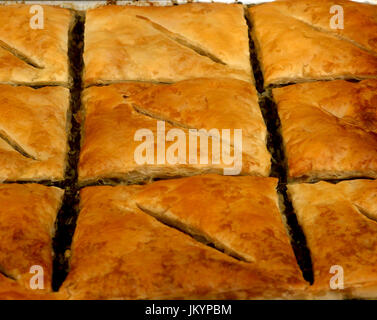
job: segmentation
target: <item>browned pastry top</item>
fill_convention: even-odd
[[[33,266],[37,266],[43,268],[43,278],[45,291],[51,291],[52,265],[53,256],[52,247],[52,240],[55,230],[55,219],[62,202],[63,190],[55,187],[48,187],[36,184],[0,184],[0,268],[1,272],[10,278],[15,280],[22,286],[31,290],[30,281],[34,274],[30,271]]]
[[[118,178],[128,181],[136,182],[149,177],[165,177],[184,176],[205,173],[223,173],[224,169],[233,166],[224,162],[221,153],[214,154],[219,163],[213,161],[212,147],[213,139],[209,139],[208,156],[208,164],[201,163],[199,153],[205,150],[201,145],[198,137],[195,150],[198,154],[197,162],[190,163],[189,158],[190,152],[189,129],[204,129],[208,132],[213,128],[222,133],[222,129],[230,129],[230,139],[220,138],[223,146],[225,140],[232,148],[231,152],[234,157],[234,129],[242,129],[242,151],[242,167],[239,173],[266,176],[270,170],[270,156],[266,146],[266,127],[258,103],[257,93],[253,85],[244,81],[232,79],[213,79],[203,78],[184,81],[169,85],[142,84],[135,82],[88,88],[83,92],[83,102],[85,110],[85,122],[82,136],[83,140],[79,166],[79,178],[82,182],[93,181],[103,178]],[[182,163],[172,164],[167,161],[161,164],[157,163],[157,120],[165,120],[165,131],[178,128],[185,133],[186,149],[186,157]],[[135,133],[140,129],[146,129],[154,133],[154,164],[138,164],[133,156],[141,142],[135,140]],[[174,143],[167,141],[165,151]]]
[[[301,296],[306,286],[296,262],[277,207],[276,179],[251,177],[227,177],[211,175],[162,181],[145,186],[88,187],[81,191],[80,212],[73,241],[70,271],[60,291],[72,299],[170,299],[181,298],[190,299],[221,298],[225,299],[244,298],[289,298]],[[194,236],[199,234],[215,240],[216,245],[253,261],[246,263],[205,245],[189,236],[154,219],[151,215],[157,216],[159,220],[185,227],[186,232]],[[244,194],[253,193],[257,199],[246,198],[230,205],[237,192]],[[190,207],[182,202],[186,194],[192,201]],[[162,205],[170,199],[171,208],[167,210]],[[258,195],[260,187],[266,192],[266,196]],[[223,200],[215,204],[214,198],[223,196]],[[250,212],[245,211],[248,203]]]
[[[57,6],[53,6],[41,5],[43,12],[39,11],[40,10],[31,12],[32,5],[16,4],[18,5],[0,5],[0,83],[13,84],[44,85],[62,85],[67,86],[71,82],[69,73],[68,50],[68,38],[70,30],[74,22],[73,14],[70,10],[61,8]],[[30,26],[34,23],[40,24],[42,19],[42,28],[35,29]],[[35,22],[33,17],[39,18]]]
[[[284,145],[288,162],[289,178],[294,179],[306,180],[329,179],[339,179],[357,177],[377,177],[377,80],[366,80],[356,83],[339,80],[335,81],[299,84],[273,90],[273,95],[278,107]]]
[[[249,12],[252,26],[251,33],[256,45],[257,54],[260,62],[266,86],[270,85],[317,80],[377,78],[377,5],[362,4],[344,0],[315,0],[287,0],[273,2],[250,7]],[[344,19],[343,28],[338,29],[330,25],[334,16],[338,11],[331,12],[331,8],[336,5],[341,6]]]
[[[303,229],[312,258],[314,273],[314,284],[311,290],[315,297],[327,296],[329,293],[341,295],[348,298],[377,298],[377,292],[377,205],[377,180],[353,180],[332,184],[323,181],[315,184],[297,184],[288,186],[298,220]],[[337,272],[330,272],[333,265],[337,268],[341,267],[344,283],[344,290],[332,290],[331,285],[331,280]]]
[[[162,7],[154,6],[105,6],[87,11],[85,26],[85,45],[84,60],[85,64],[84,81],[85,85],[116,82],[128,80],[137,81],[166,82],[172,82],[201,77],[226,77],[239,79],[251,82],[252,78],[249,56],[249,41],[247,31],[247,26],[242,5],[192,3],[183,5]]]

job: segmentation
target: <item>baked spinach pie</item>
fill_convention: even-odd
[[[377,5],[344,0],[282,0],[259,4],[191,3],[161,6],[144,2],[108,1],[106,5],[84,4],[45,5],[38,1],[28,4],[3,2],[0,11],[0,300],[219,299],[377,299],[377,145]],[[30,23],[37,10],[42,10],[43,28],[32,28]],[[333,27],[334,6],[341,14]]]

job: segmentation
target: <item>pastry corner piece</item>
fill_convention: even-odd
[[[276,179],[252,177],[225,177],[214,174],[159,182],[147,185],[86,187],[81,191],[80,211],[73,241],[69,273],[60,290],[61,294],[68,294],[71,299],[278,299],[301,298],[305,296],[306,285],[297,264],[277,206]],[[200,202],[195,208],[185,206],[189,199]],[[171,207],[165,211],[169,196],[171,200]],[[215,243],[215,248],[205,243]],[[234,204],[229,201],[238,198]],[[103,232],[97,233],[99,227]]]
[[[84,85],[88,85],[130,81],[172,82],[201,77],[226,77],[239,79],[252,82],[253,78],[250,64],[248,30],[242,5],[216,3],[211,4],[197,3],[190,3],[177,6],[106,6],[88,10],[86,16],[85,28],[84,71]]]
[[[311,255],[314,273],[314,283],[310,290],[312,297],[321,299],[330,298],[364,298],[377,299],[377,293],[377,204],[377,180],[352,180],[333,184],[322,182],[314,184],[301,184],[287,185],[299,223],[304,232]]]
[[[253,6],[249,8],[249,14],[251,25],[251,35],[254,42],[264,78],[265,86],[319,80],[377,78],[377,22],[375,18],[377,14],[377,5],[358,3],[345,0],[336,1],[328,0],[313,1],[309,0],[285,0]]]
[[[167,178],[212,173],[268,176],[270,171],[270,155],[266,146],[267,130],[259,107],[256,88],[251,84],[242,80],[201,78],[183,81],[168,85],[134,82],[87,88],[83,94],[83,103],[85,110],[85,121],[82,134],[82,145],[79,164],[79,180],[81,184],[88,184],[103,179],[116,179],[133,183],[147,180],[151,178]]]
[[[58,85],[69,86],[71,82],[69,71],[68,49],[69,45],[69,34],[75,22],[75,17],[71,10],[61,8],[57,6],[16,4],[12,5],[0,5],[0,83],[28,85]]]
[[[53,262],[52,241],[54,234],[56,217],[61,205],[64,190],[54,187],[48,187],[36,184],[0,184],[0,266],[1,270],[0,289],[0,299],[6,299],[6,293],[8,289],[20,287],[24,293],[46,293],[51,292],[52,266]]]
[[[67,157],[69,126],[67,120],[70,96],[68,89],[63,87],[46,87],[35,89],[29,87],[5,85],[0,84],[0,181],[39,181],[43,180],[56,181],[63,180]]]
[[[281,131],[288,164],[288,178],[293,181],[314,181],[322,179],[340,179],[360,177],[377,178],[377,80],[369,79],[356,83],[339,80],[334,81],[299,84],[281,88],[273,89],[273,96],[277,106],[281,124]]]

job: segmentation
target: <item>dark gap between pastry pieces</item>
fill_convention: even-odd
[[[23,83],[9,83],[8,85],[15,87],[17,87],[22,86],[22,87],[26,86],[33,89],[40,89],[46,87],[63,87],[70,88],[70,84],[62,84],[52,83],[48,82],[50,83],[35,84]]]
[[[114,84],[129,83],[145,83],[150,84],[167,85],[176,83],[174,82],[167,82],[159,81],[147,80],[149,81],[143,80],[105,80],[101,82],[96,82],[85,85],[85,88],[96,87],[100,87],[109,86]]]
[[[281,209],[282,213],[286,219],[286,226],[289,232],[291,240],[291,244],[298,264],[303,274],[304,279],[312,284],[313,282],[313,274],[312,263],[309,250],[306,244],[306,238],[298,222],[291,202],[287,194],[287,164],[283,144],[283,140],[280,131],[280,119],[278,115],[277,107],[272,98],[272,91],[268,88],[264,88],[264,81],[260,63],[256,51],[256,47],[251,35],[250,30],[254,27],[246,7],[245,12],[245,16],[249,29],[250,57],[255,80],[255,84],[259,95],[258,100],[267,129],[267,147],[271,155],[271,172],[270,176],[277,177],[279,180],[277,190],[283,204]]]
[[[257,89],[258,93],[263,93],[264,91],[264,82],[263,75],[262,73],[260,64],[257,56],[255,44],[251,36],[250,31],[253,27],[251,20],[248,13],[247,8],[244,8],[244,17],[246,21],[248,28],[249,47],[250,57],[250,63],[252,67],[252,71],[254,75],[256,89]]]
[[[149,177],[143,178],[145,179],[140,179],[140,181],[128,181],[127,179],[104,177],[99,177],[92,180],[78,183],[79,190],[80,189],[87,187],[96,186],[116,186],[121,185],[125,186],[130,185],[144,185],[153,181],[153,179]]]
[[[70,90],[71,97],[70,104],[70,113],[68,118],[71,123],[68,141],[69,147],[64,186],[65,190],[62,207],[59,211],[56,221],[56,230],[53,242],[54,255],[52,285],[53,290],[57,291],[66,277],[69,267],[69,263],[67,253],[70,248],[76,224],[79,199],[77,181],[77,171],[80,148],[80,133],[81,127],[79,117],[81,102],[81,96],[82,86],[81,79],[83,67],[83,50],[84,22],[85,18],[83,12],[75,12],[75,21],[69,35],[69,47],[68,51],[70,66],[70,74],[73,80],[73,84]]]
[[[16,180],[12,181],[4,181],[0,183],[5,184],[38,184],[50,187],[57,187],[63,189],[64,189],[66,185],[66,181],[62,180],[57,181],[47,180]]]
[[[297,217],[294,211],[292,203],[287,193],[287,186],[283,183],[279,183],[277,188],[279,193],[283,198],[284,210],[282,210],[284,215],[285,215],[289,231],[291,238],[291,243],[299,266],[302,272],[304,279],[313,285],[314,279],[314,274],[313,270],[311,257],[309,248],[307,247],[306,238],[304,233],[301,227],[298,222]]]
[[[174,175],[170,175],[168,176],[144,176],[139,179],[135,180],[130,180],[126,178],[103,177],[99,177],[86,181],[82,181],[78,183],[78,190],[86,187],[99,186],[116,186],[121,185],[125,186],[130,185],[144,185],[159,181],[175,179],[186,178],[190,176]]]
[[[336,77],[338,78],[324,79],[307,79],[289,82],[285,83],[281,83],[269,84],[266,89],[267,90],[278,88],[286,87],[289,86],[302,83],[315,82],[327,82],[339,80],[343,80],[348,82],[357,83],[361,81],[367,79],[352,78]]]
[[[276,106],[270,97],[271,93],[270,91],[266,91],[260,95],[258,101],[267,129],[267,147],[272,156],[271,161],[271,171],[270,176],[278,178],[280,182],[287,183],[287,166],[283,148],[283,142],[282,137],[280,133],[280,120],[278,115]]]
[[[361,81],[360,79],[343,79],[348,82],[357,83]]]
[[[271,91],[269,90],[260,96],[259,102],[268,130],[268,137],[267,146],[272,156],[271,172],[271,176],[279,178],[279,181],[277,189],[279,196],[281,197],[283,206],[280,208],[282,213],[286,219],[286,223],[291,239],[291,244],[296,257],[296,259],[306,281],[313,283],[313,272],[310,252],[306,244],[306,238],[299,224],[291,202],[287,193],[287,163],[283,145],[283,141],[280,130],[280,119],[278,115],[277,107],[271,96]]]
[[[362,180],[375,180],[374,178],[368,177],[363,177],[365,176],[359,177],[353,177],[337,179],[317,179],[315,178],[311,179],[310,180],[308,176],[303,176],[296,178],[292,178],[288,179],[288,182],[293,184],[300,183],[313,184],[317,183],[321,181],[324,181],[332,184],[336,184],[343,181]]]

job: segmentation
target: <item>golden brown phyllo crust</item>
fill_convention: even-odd
[[[34,10],[32,5],[17,4],[15,5],[0,5],[0,83],[12,84],[37,85],[58,85],[69,86],[72,82],[69,74],[68,43],[69,33],[74,23],[74,16],[73,11],[55,6],[42,6],[43,13],[40,9]]]
[[[185,178],[161,181],[143,186],[102,186],[84,188],[81,192],[80,211],[72,246],[71,269],[60,293],[65,293],[72,299],[220,299],[248,298],[261,299],[302,297],[306,285],[296,261],[278,207],[278,197],[276,191],[277,179],[257,177],[226,177],[218,175],[205,175]],[[215,248],[207,246],[206,243],[213,243]],[[101,229],[100,233],[94,231]]]
[[[252,82],[252,76],[249,58],[249,45],[246,22],[242,5],[236,4],[229,5],[217,3],[212,5],[196,3],[177,6],[158,7],[154,6],[107,6],[87,11],[85,27],[85,43],[84,60],[85,64],[84,79],[84,85],[100,84],[126,81],[175,82],[188,79],[204,77],[218,78],[227,77]]]
[[[376,221],[377,215],[377,180],[353,180],[332,184],[323,181],[315,184],[295,184],[288,187],[299,222],[303,228],[312,257],[314,273],[314,283],[309,291],[315,298],[322,298],[331,294],[346,298],[362,298],[377,299],[376,287],[377,279],[376,259],[377,245],[377,225]],[[342,290],[337,289],[339,284],[343,286]],[[339,276],[335,281],[334,275]]]
[[[204,129],[208,132],[215,127],[221,133],[223,128],[230,130],[230,140],[225,140],[224,135],[220,137],[222,146],[226,141],[230,145],[232,156],[236,156],[234,149],[238,147],[233,142],[235,129],[242,129],[242,149],[238,149],[242,154],[242,167],[239,173],[263,176],[268,176],[270,169],[270,155],[266,147],[267,130],[258,103],[257,92],[251,84],[240,80],[203,78],[183,81],[168,85],[158,84],[143,84],[132,82],[85,89],[83,95],[83,103],[85,118],[82,135],[82,144],[79,167],[79,182],[84,183],[92,182],[100,179],[115,178],[134,183],[153,178],[165,178],[207,173],[223,173],[225,168],[230,168],[234,164],[226,164],[221,157],[218,164],[213,160],[212,147],[215,138],[208,138],[208,164],[200,163],[200,153],[204,150],[198,140],[197,145],[197,163],[190,163],[189,158],[190,152],[189,129]],[[157,147],[154,148],[154,164],[138,164],[135,159],[135,150],[142,143],[134,138],[139,129],[147,129],[153,132],[155,145],[157,145],[157,121],[164,121],[166,132],[177,127],[184,132],[186,141],[185,148],[187,147],[185,163],[171,164],[167,163],[161,164],[157,163]],[[174,143],[166,141],[165,151]],[[201,135],[197,140],[202,139]]]
[[[250,7],[248,11],[252,25],[251,35],[255,43],[266,86],[291,83],[319,80],[376,78],[377,70],[377,22],[375,18],[377,14],[377,6],[369,4],[361,4],[345,0],[338,1],[324,0],[315,1],[307,0],[289,0],[287,1],[278,1]],[[338,21],[334,15],[339,12],[341,6],[341,14],[344,19],[343,25],[338,25]]]
[[[289,86],[283,88],[273,89],[273,95],[276,102],[281,123],[281,132],[287,158],[289,179],[296,180],[341,179],[357,177],[377,178],[377,80],[366,80],[356,83],[339,80],[337,81],[308,83]]]
[[[343,0],[282,0],[258,5],[195,3],[164,6],[107,5],[84,10],[66,9],[56,6],[0,5],[0,183],[0,275],[0,299],[278,299],[377,298],[376,238],[377,164],[377,6]],[[147,162],[135,161],[148,139],[146,132],[151,133],[153,149]],[[236,130],[242,130],[242,146],[236,143]],[[159,134],[166,145],[157,151]],[[241,168],[237,166],[236,153],[242,155]],[[44,288],[37,286],[41,269]],[[30,27],[42,19],[42,29]]]

